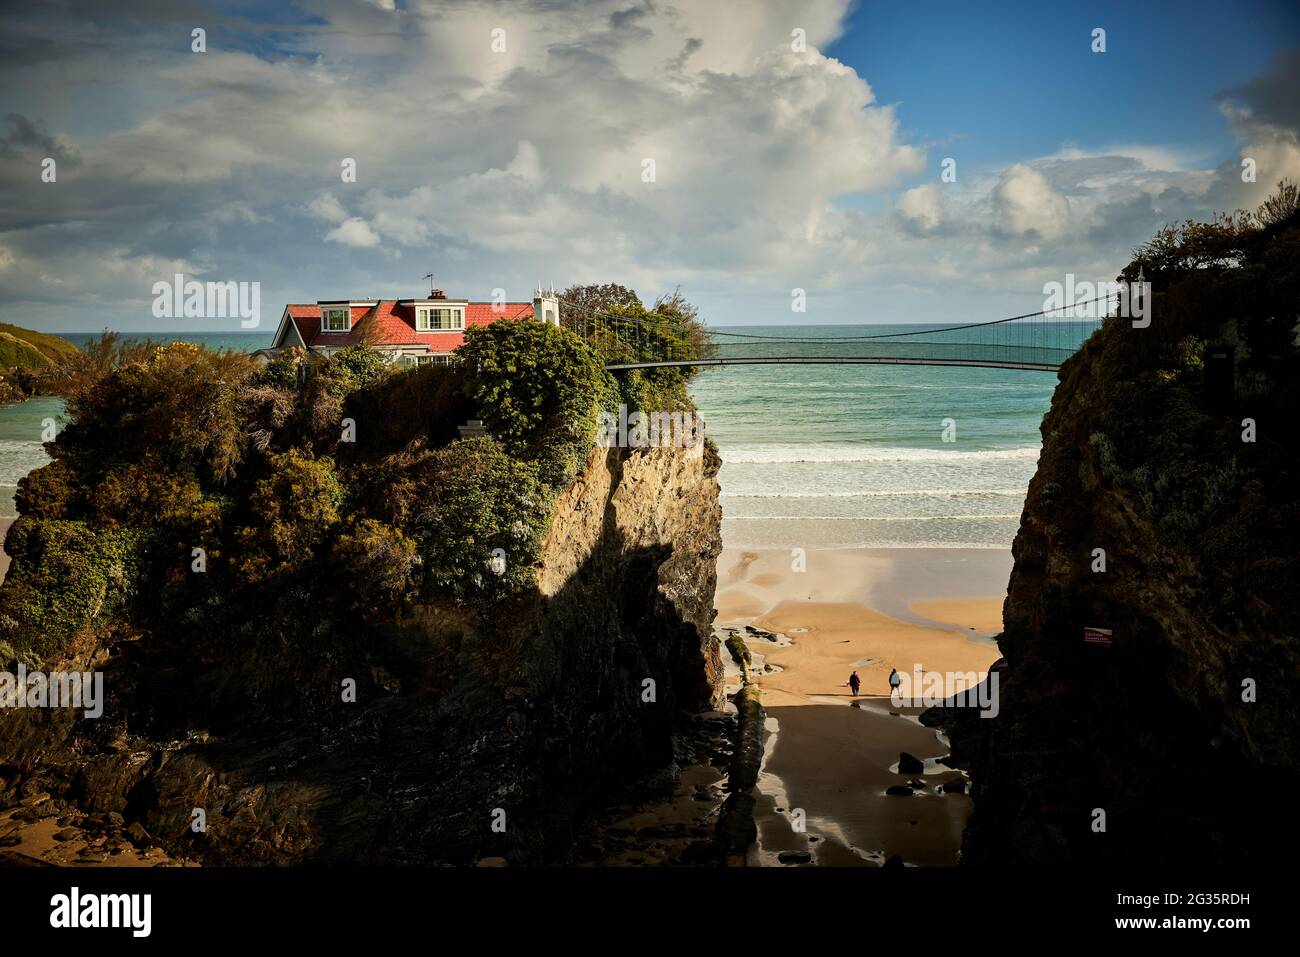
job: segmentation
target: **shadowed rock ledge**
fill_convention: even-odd
[[[1269,376],[1249,371],[1235,308],[1210,295],[1192,296],[1184,283],[1156,303],[1156,323],[1148,330],[1112,319],[1064,368],[1043,428],[1043,450],[1021,519],[1001,634],[1001,715],[990,721],[936,709],[926,723],[947,725],[955,757],[971,769],[975,810],[965,832],[961,862],[973,866],[1246,864],[1283,856],[1295,843],[1294,830],[1271,804],[1294,792],[1300,756],[1300,734],[1294,716],[1300,661],[1300,576],[1297,448],[1289,433],[1296,408],[1294,349],[1282,348]],[[1218,396],[1204,375],[1202,356],[1206,341],[1236,343],[1239,388]],[[1112,647],[1085,644],[1084,627],[1112,629]],[[1259,441],[1243,442],[1243,419],[1255,421]]]
[[[492,604],[420,604],[360,657],[306,662],[268,648],[256,662],[208,657],[201,665],[182,643],[106,629],[83,633],[62,657],[42,662],[44,670],[103,669],[108,699],[103,719],[89,721],[70,711],[18,710],[0,714],[0,807],[48,790],[73,824],[111,821],[108,827],[138,826],[171,855],[212,863],[466,863],[492,855],[520,864],[565,861],[576,824],[602,804],[602,789],[671,763],[673,724],[682,713],[718,706],[723,668],[711,627],[716,558],[721,547],[716,454],[710,449],[591,450],[580,473],[557,497],[532,593]],[[232,711],[226,691],[254,669],[278,669],[282,677]],[[339,684],[348,677],[357,680],[357,703],[340,702]],[[197,834],[190,826],[195,807],[206,813],[206,831]],[[298,692],[285,701],[269,690],[294,684]]]

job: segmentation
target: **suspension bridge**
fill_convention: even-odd
[[[865,331],[871,327],[822,326],[791,332],[788,327],[715,328],[696,338],[678,336],[663,323],[626,317],[614,312],[572,313],[562,323],[597,345],[610,371],[675,367],[771,364],[852,364],[958,366],[1055,372],[1119,306],[1116,299],[1098,299],[1061,308],[989,321],[949,325],[936,324],[879,326],[880,332]]]

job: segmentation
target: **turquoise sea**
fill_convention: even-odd
[[[963,547],[1010,548],[1041,447],[1039,427],[1057,381],[1055,373],[960,367],[782,364],[707,368],[693,382],[692,393],[725,462],[719,476],[722,492],[724,544],[730,547]],[[919,326],[833,326],[745,327],[745,333],[829,338],[905,331]],[[955,421],[955,442],[943,441],[946,419]],[[1092,331],[1080,325],[1077,339]]]
[[[1039,426],[1057,380],[1053,373],[952,367],[793,364],[720,367],[702,370],[691,386],[709,435],[719,444],[724,463],[721,476],[725,544],[731,547],[966,547],[1009,548],[1016,532],[1028,482],[1034,471],[1040,447]],[[14,515],[12,495],[18,479],[47,460],[40,443],[44,421],[61,413],[59,399],[39,398],[0,410],[0,515]],[[153,339],[190,341],[249,352],[270,344],[270,334],[153,334]],[[747,327],[751,333],[833,337],[894,331],[886,327]],[[956,442],[943,442],[944,419],[956,422]],[[67,338],[82,345],[96,336],[68,334]]]

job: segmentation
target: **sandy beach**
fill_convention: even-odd
[[[7,552],[0,546],[0,582],[2,583],[7,574],[11,559]],[[0,545],[2,546],[8,530],[15,520],[13,517],[0,517]]]
[[[999,656],[995,641],[1011,562],[1010,552],[987,549],[851,549],[808,551],[801,571],[799,559],[786,549],[728,549],[718,559],[717,626],[723,638],[731,627],[744,636],[769,722],[757,813],[759,837],[751,863],[806,863],[822,865],[880,865],[895,854],[907,865],[948,866],[956,864],[962,829],[971,807],[963,774],[933,761],[948,752],[944,738],[915,720],[920,708],[895,709],[888,700],[890,669],[983,673]],[[924,761],[921,773],[899,774],[900,751]],[[886,787],[909,785],[915,790],[911,796],[886,795]],[[855,699],[846,681],[855,669],[863,682]],[[797,829],[800,810],[807,828]]]

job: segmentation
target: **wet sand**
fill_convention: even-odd
[[[1009,552],[972,549],[809,550],[804,571],[788,550],[725,550],[719,560],[718,629],[739,628],[751,652],[769,727],[757,812],[759,841],[751,856],[755,864],[806,863],[822,865],[879,865],[893,855],[917,866],[954,866],[970,805],[963,774],[934,762],[948,751],[945,739],[915,720],[920,708],[895,709],[888,700],[890,668],[909,673],[919,664],[925,671],[984,672],[999,656],[995,642],[1011,559]],[[896,769],[901,751],[926,761],[923,773],[902,775]],[[885,795],[885,788],[910,782],[916,791],[912,796]],[[855,669],[862,680],[861,694],[854,698],[846,680]],[[795,811],[802,811],[807,829],[799,831]],[[944,793],[944,784],[963,790]],[[746,625],[772,636],[745,631]]]

